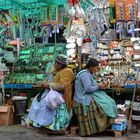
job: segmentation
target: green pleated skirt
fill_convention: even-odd
[[[74,101],[73,105],[74,109],[74,113],[76,114],[78,121],[79,126],[79,130],[80,136],[89,136],[103,131],[108,127],[114,122],[114,119],[112,118],[107,117],[106,115],[101,108],[102,107],[97,106],[97,105],[94,100],[91,100],[90,104],[88,106],[84,106],[75,101]]]

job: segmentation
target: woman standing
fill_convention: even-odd
[[[44,93],[41,95],[37,95],[34,99],[31,106],[29,114],[29,121],[30,119],[32,123],[38,126],[43,126],[50,130],[57,131],[64,130],[65,133],[65,131],[70,122],[70,121],[72,114],[71,108],[72,106],[72,102],[71,98],[72,94],[72,90],[73,72],[71,69],[67,68],[66,56],[62,55],[60,55],[56,57],[54,68],[55,68],[55,72],[54,73],[52,82],[48,83],[43,83],[42,86],[46,89]],[[65,102],[56,107],[58,108],[52,110],[47,107],[45,97],[46,97],[50,90],[51,89],[61,93],[63,98]]]
[[[80,133],[81,136],[87,136],[104,131],[105,129],[111,125],[115,117],[116,118],[117,116],[117,108],[115,103],[113,99],[108,96],[104,91],[100,91],[103,90],[105,88],[105,84],[101,83],[99,84],[97,84],[94,78],[94,74],[99,70],[99,62],[95,59],[90,59],[87,63],[86,67],[84,70],[80,71],[76,77],[75,85],[74,104],[74,111],[77,117],[79,125]]]

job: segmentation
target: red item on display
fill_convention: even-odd
[[[79,0],[69,0],[69,4],[71,5],[75,5],[75,4],[79,3]]]
[[[89,38],[85,38],[84,40],[83,38],[83,43],[91,42],[93,41]]]
[[[20,96],[25,97],[26,97],[26,93],[20,93]]]

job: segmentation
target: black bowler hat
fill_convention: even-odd
[[[67,57],[65,55],[61,54],[60,54],[56,57],[55,61],[62,64],[67,64]]]

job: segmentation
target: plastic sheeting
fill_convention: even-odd
[[[0,9],[12,9],[19,8],[24,9],[33,7],[32,8],[43,6],[50,5],[65,5],[67,1],[68,0],[0,0]]]

